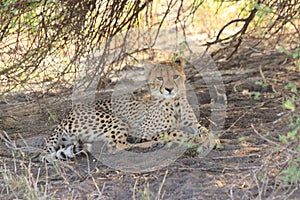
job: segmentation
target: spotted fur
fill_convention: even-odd
[[[147,80],[150,93],[148,96],[138,97],[125,97],[100,100],[91,105],[79,105],[68,114],[55,129],[51,135],[46,139],[45,148],[46,155],[42,157],[65,159],[74,157],[81,152],[85,151],[89,152],[92,144],[98,141],[103,141],[107,144],[109,149],[113,150],[126,149],[134,147],[148,148],[158,143],[190,141],[194,140],[195,133],[201,137],[202,133],[206,133],[208,131],[199,124],[193,111],[187,100],[185,88],[185,83],[186,77],[184,73],[184,63],[181,59],[175,62],[145,63],[151,68],[147,73]]]

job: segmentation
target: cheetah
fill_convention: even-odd
[[[136,97],[135,96],[105,99],[101,99],[90,105],[78,105],[68,114],[54,130],[52,134],[45,140],[44,150],[46,159],[58,159],[65,160],[74,157],[82,152],[89,152],[92,144],[98,141],[104,142],[111,151],[121,150],[133,148],[151,148],[158,144],[163,145],[169,142],[182,143],[182,141],[187,142],[193,142],[197,138],[207,134],[208,130],[204,127],[200,125],[187,99],[185,86],[186,76],[184,72],[185,61],[182,58],[175,61],[155,62],[149,61],[147,65],[151,65],[151,69],[146,72],[146,77],[149,94]]]

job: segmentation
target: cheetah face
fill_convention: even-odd
[[[178,60],[174,62],[169,62],[155,63],[154,65],[150,71],[148,79],[148,82],[152,96],[156,98],[161,98],[170,99],[178,96],[185,93],[185,82],[186,78],[184,72],[184,64],[183,60]]]

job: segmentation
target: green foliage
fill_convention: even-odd
[[[294,58],[295,63],[294,61],[296,68],[297,66],[297,71],[300,72],[300,42],[295,49],[291,51],[286,49],[285,47],[281,45],[279,48],[279,50],[287,55],[292,57],[293,60]]]
[[[251,94],[255,97],[253,97],[255,100],[259,100],[261,95],[261,92],[256,91],[252,91]]]
[[[284,103],[283,105],[286,109],[294,111],[296,107],[297,104],[299,104],[299,99],[297,102],[297,86],[293,83],[288,83],[288,84],[285,88],[290,90],[292,92],[292,96],[287,98]]]
[[[289,129],[290,129],[284,136],[284,134],[279,136],[279,140],[285,145],[287,146],[292,153],[292,156],[287,168],[282,171],[282,173],[284,177],[285,182],[288,184],[295,184],[300,183],[300,170],[299,172],[300,166],[300,113],[294,112],[296,106],[299,106],[299,100],[296,104],[295,100],[287,99],[284,103],[284,107],[292,112],[293,112],[289,120]]]
[[[294,111],[295,110],[295,106],[294,101],[293,99],[287,99],[284,103],[284,105],[283,103],[284,108]]]
[[[251,91],[250,93],[253,97],[255,100],[259,100],[261,95],[261,92],[259,91]],[[256,81],[255,84],[261,86],[262,87],[266,87],[267,85],[268,84],[263,81]]]
[[[283,103],[283,107],[288,110],[291,114],[289,118],[289,125],[288,123],[289,131],[285,134],[279,135],[279,139],[292,153],[291,159],[289,160],[288,167],[281,172],[284,177],[284,179],[287,184],[296,184],[300,183],[300,127],[300,113],[295,110],[300,106],[300,98],[297,87],[295,83],[290,82],[284,87],[291,92],[289,97],[285,98]],[[295,52],[298,52],[297,56],[293,56],[293,58],[298,58],[300,53],[297,51],[291,53],[285,50],[288,55],[296,55]]]
[[[255,84],[258,85],[262,86],[263,87],[267,86],[267,84],[265,82],[261,81],[256,81]]]
[[[264,37],[269,31],[263,28],[266,24],[272,24],[273,22],[274,11],[273,10],[269,5],[257,3],[250,3],[248,4],[249,10],[251,10],[256,9],[257,11],[254,19],[255,21],[255,28],[261,32],[261,36]]]
[[[300,157],[298,157],[298,161],[293,161],[289,162],[289,167],[286,169],[282,171],[282,173],[285,177],[284,179],[287,184],[295,184],[299,183],[300,179],[300,169],[299,171],[300,167]]]
[[[273,12],[272,8],[267,5],[263,4],[253,3],[254,4],[250,3],[249,6],[251,10],[253,9],[257,9],[257,16],[263,19],[264,18],[266,18],[266,16],[272,13],[273,13]]]
[[[293,59],[297,59],[300,58],[300,44],[298,44],[298,46],[292,51],[288,50],[283,46],[281,45],[279,48],[279,50],[287,55],[291,56]]]

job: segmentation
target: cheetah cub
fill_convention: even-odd
[[[169,62],[151,63],[151,68],[146,74],[147,85],[149,94],[141,97],[124,97],[99,100],[91,105],[80,105],[74,108],[61,122],[55,129],[45,142],[43,159],[51,159],[56,158],[64,160],[68,158],[73,158],[78,154],[82,152],[89,152],[91,146],[94,142],[101,141],[111,150],[129,149],[134,147],[144,148],[148,148],[158,144],[162,145],[168,142],[182,143],[183,142],[195,142],[196,138],[201,138],[208,133],[207,129],[199,124],[193,111],[187,100],[185,84],[186,78],[184,71],[184,61],[180,59],[173,62]]]

